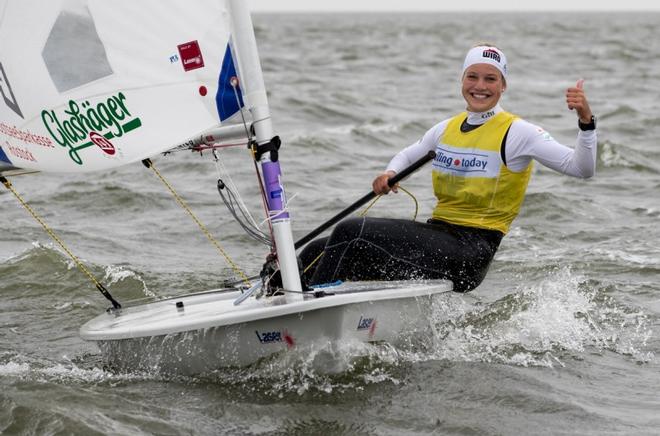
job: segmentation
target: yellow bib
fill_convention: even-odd
[[[432,172],[434,191],[438,201],[433,213],[433,218],[464,226],[498,230],[506,234],[511,223],[519,212],[532,171],[532,162],[522,172],[514,173],[505,166],[501,158],[500,152],[502,141],[512,122],[518,117],[507,112],[500,112],[481,126],[467,133],[461,132],[460,127],[467,116],[465,112],[451,119],[437,146]]]

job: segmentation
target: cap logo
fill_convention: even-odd
[[[492,65],[502,73],[503,78],[506,78],[507,74],[507,60],[505,54],[495,47],[489,46],[476,46],[469,50],[465,58],[463,66],[463,73],[472,65],[484,63]]]
[[[482,56],[485,58],[489,58],[499,63],[501,63],[501,58],[498,52],[492,49],[487,49],[483,51]]]

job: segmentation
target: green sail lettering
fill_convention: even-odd
[[[116,96],[112,96],[94,106],[86,101],[82,103],[82,108],[76,101],[70,100],[68,104],[68,108],[64,110],[65,119],[61,121],[55,111],[43,110],[41,114],[42,121],[50,135],[60,146],[69,148],[69,156],[78,166],[83,164],[79,151],[93,145],[89,138],[90,132],[96,132],[108,138],[119,137],[142,126],[140,118],[126,119],[131,118],[131,114],[126,105],[126,96],[120,91]]]

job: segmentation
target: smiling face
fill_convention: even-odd
[[[489,64],[479,63],[470,66],[465,70],[462,81],[462,94],[467,104],[467,110],[473,112],[484,112],[489,110],[496,106],[500,98],[506,87],[502,74],[497,68]]]

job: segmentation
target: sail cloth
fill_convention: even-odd
[[[238,53],[231,46],[233,28],[226,0],[197,0],[193,2],[170,0],[48,0],[0,0],[0,163],[22,169],[56,172],[78,172],[103,170],[138,161],[183,144],[211,129],[230,122],[245,101],[235,76],[240,76]]]
[[[231,41],[226,48],[218,83],[218,89],[216,95],[216,104],[221,122],[230,119],[233,115],[239,111],[244,104],[242,94],[240,91],[240,82],[237,80],[238,76],[236,70]]]

